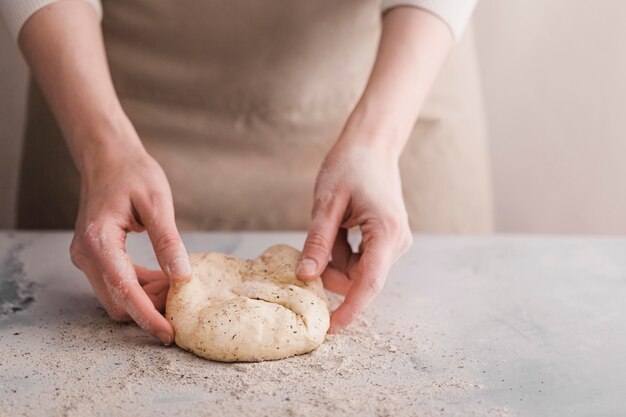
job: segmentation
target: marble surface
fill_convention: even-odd
[[[205,361],[175,347],[163,347],[132,324],[112,323],[98,305],[87,282],[68,260],[69,233],[4,233],[0,234],[0,415],[227,415],[415,415],[624,416],[626,404],[626,238],[487,237],[417,237],[411,251],[393,268],[384,291],[361,320],[344,334],[332,337],[314,353],[277,362],[227,365]],[[273,243],[289,243],[299,248],[305,235],[298,233],[200,233],[183,235],[189,251],[219,251],[252,258]],[[128,246],[135,262],[156,266],[147,238],[133,235]]]

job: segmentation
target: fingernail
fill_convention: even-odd
[[[312,259],[304,258],[299,263],[296,269],[296,275],[315,275],[317,270],[318,265],[317,262]]]
[[[157,338],[166,346],[171,344],[172,342],[172,338],[168,332],[164,331],[161,331],[156,333]]]
[[[179,257],[170,262],[167,267],[168,269],[168,275],[173,278],[180,278],[189,277],[191,274],[191,267],[187,258]]]

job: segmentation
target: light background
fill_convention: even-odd
[[[481,0],[474,19],[490,138],[492,168],[494,180],[497,232],[607,234],[626,232],[626,3],[622,0],[506,0]],[[13,227],[15,190],[23,124],[27,70],[15,46],[4,31],[0,29],[0,228]]]

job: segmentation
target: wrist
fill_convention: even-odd
[[[399,159],[414,123],[413,118],[407,118],[402,112],[394,111],[391,106],[373,100],[361,99],[348,119],[339,141],[348,146],[363,146],[376,149],[393,158]]]
[[[94,121],[76,126],[69,138],[70,146],[76,165],[81,175],[88,175],[103,164],[109,164],[122,159],[126,159],[131,156],[145,154],[145,149],[131,122],[124,113],[120,111]]]

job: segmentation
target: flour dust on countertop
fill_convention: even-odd
[[[396,416],[511,416],[510,411],[474,399],[485,388],[479,362],[468,357],[460,350],[449,350],[437,344],[432,334],[439,331],[425,325],[406,328],[402,322],[378,321],[375,308],[341,335],[328,335],[324,344],[312,353],[277,361],[227,364],[207,361],[175,347],[161,346],[134,325],[117,324],[109,320],[99,308],[97,314],[61,320],[56,324],[36,323],[38,340],[24,333],[9,333],[0,343],[13,345],[15,349],[1,349],[0,370],[5,381],[0,388],[2,401],[0,410],[12,410],[11,415],[56,415],[69,416],[138,415],[165,416],[183,410],[188,413],[210,415],[267,416],[283,415],[295,416],[355,415]],[[335,305],[338,298],[330,298]]]

